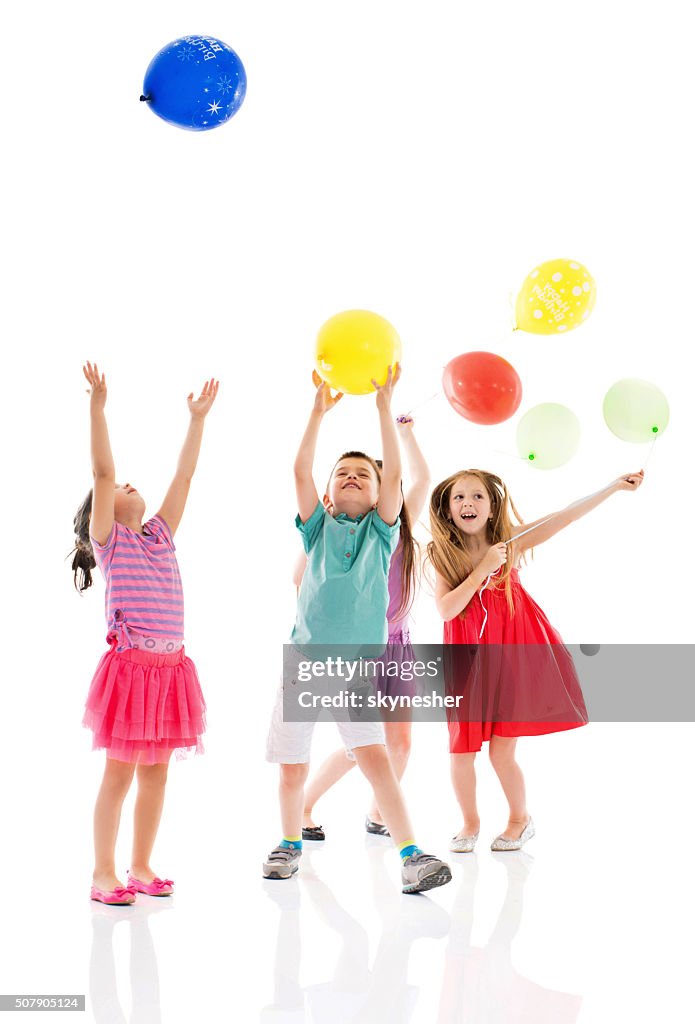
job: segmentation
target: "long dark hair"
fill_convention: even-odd
[[[410,611],[415,595],[415,587],[416,569],[419,559],[419,545],[413,536],[410,515],[406,505],[401,480],[401,493],[403,500],[400,515],[400,532],[399,543],[402,553],[401,573],[400,584],[401,601],[396,612],[396,619],[402,618]],[[380,470],[383,465],[382,460],[374,460]]]
[[[81,593],[93,585],[92,570],[97,566],[89,534],[89,527],[92,508],[93,493],[91,489],[79,507],[74,517],[75,547],[70,554],[74,555],[72,562],[73,579],[75,588]]]
[[[410,516],[404,500],[400,512],[400,529],[399,544],[402,554],[400,586],[401,601],[396,613],[398,619],[408,614],[414,599],[417,558],[416,547],[420,548],[413,536]],[[353,458],[363,459],[371,465],[375,472],[380,486],[382,478],[381,473],[383,465],[382,460],[374,459],[361,451],[350,451],[341,455],[335,465],[344,459]],[[403,490],[401,481],[401,495]]]

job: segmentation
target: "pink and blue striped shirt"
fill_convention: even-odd
[[[170,640],[180,644],[184,634],[184,601],[180,575],[172,536],[168,525],[161,516],[155,515],[143,525],[143,533],[138,533],[116,521],[104,546],[91,537],[94,556],[106,583],[105,606],[108,631],[107,643],[117,643],[117,651],[135,646],[131,632],[158,640]]]

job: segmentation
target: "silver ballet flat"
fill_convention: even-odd
[[[479,835],[477,832],[474,836],[457,838],[456,836],[452,838],[449,848],[450,852],[459,853],[466,853],[473,852]]]
[[[495,838],[491,845],[491,850],[496,852],[520,850],[525,843],[535,835],[535,826],[530,816],[529,820],[518,839],[504,839],[501,835]]]

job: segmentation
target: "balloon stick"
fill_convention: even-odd
[[[523,457],[510,452],[505,451],[501,450],[493,449],[496,454],[501,454],[507,457],[514,458],[520,461],[528,462],[528,460]]]
[[[653,452],[657,440],[657,436],[655,436],[651,443],[651,447],[650,447],[643,466],[642,468],[646,467]]]

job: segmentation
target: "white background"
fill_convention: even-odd
[[[494,865],[486,846],[506,822],[504,803],[483,756],[480,772],[483,831],[478,855],[455,866],[453,885],[413,904],[398,896],[397,855],[364,844],[365,785],[353,775],[320,808],[330,841],[306,861],[300,885],[263,889],[259,862],[278,838],[275,770],[263,761],[265,731],[295,602],[289,574],[299,544],[290,466],[310,408],[313,340],[324,319],[344,308],[369,308],[388,318],[402,335],[403,373],[394,413],[416,408],[417,434],[436,480],[471,464],[501,473],[526,520],[544,515],[648,462],[646,482],[637,495],[620,494],[537,552],[523,579],[568,643],[685,643],[691,640],[693,165],[691,139],[693,69],[683,3],[550,3],[273,2],[62,5],[34,0],[9,13],[4,52],[4,380],[2,784],[4,912],[0,935],[0,992],[87,992],[90,973],[107,992],[112,928],[120,1001],[132,1020],[242,1019],[311,1020],[516,1020],[530,995],[506,980],[507,939],[486,943],[500,906],[507,922],[530,871],[514,954],[515,970],[543,989],[527,1019],[577,1020],[542,994],[552,989],[581,996],[580,1021],[642,1020],[683,1011],[692,820],[683,800],[693,725],[603,725],[519,744],[538,832],[526,861]],[[119,479],[136,484],[154,514],[169,482],[186,428],[186,395],[211,374],[222,380],[177,546],[186,594],[187,649],[198,665],[209,707],[207,755],[174,766],[154,867],[177,881],[177,897],[150,926],[142,907],[124,924],[98,915],[86,898],[91,870],[91,808],[103,763],[80,724],[84,697],[103,644],[103,583],[79,599],[70,586],[71,517],[90,485],[88,406],[80,364],[89,357],[107,371],[109,423]],[[214,132],[186,133],[160,121],[138,101],[144,68],[165,42],[194,31],[216,35],[236,48],[248,71],[248,96],[235,119]],[[582,261],[597,280],[598,302],[589,322],[567,336],[547,338],[512,332],[510,298],[536,263],[559,255]],[[439,392],[443,364],[472,348],[508,357],[522,377],[524,397],[517,417],[495,428],[476,427],[456,415]],[[448,779],[445,727],[417,728],[405,788],[422,845],[441,854],[460,822]],[[651,380],[670,398],[671,425],[652,451],[618,441],[602,423],[601,403],[608,386],[626,375]],[[543,474],[515,459],[514,426],[524,411],[541,400],[566,403],[582,421],[582,447],[566,468]],[[318,482],[346,446],[380,454],[373,398],[346,398],[324,424],[317,460]],[[442,628],[426,591],[414,617],[416,640],[438,642]],[[363,966],[349,972],[361,1018],[334,974],[341,938]],[[282,972],[301,979],[302,995],[272,995]],[[127,866],[131,804],[126,805],[118,868]],[[159,969],[159,1001],[145,995],[153,954]],[[337,745],[329,725],[315,739],[316,758]],[[279,920],[291,937],[274,954]],[[474,917],[466,902],[479,872]],[[382,929],[403,945],[379,946]],[[127,928],[137,956],[129,968]],[[467,992],[451,995],[453,975]]]

